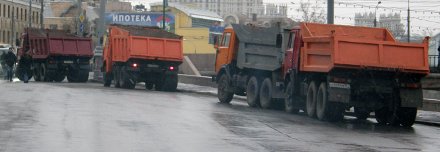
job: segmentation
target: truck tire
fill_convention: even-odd
[[[86,70],[82,69],[84,70],[79,70],[79,76],[78,74],[79,78],[79,81],[77,82],[87,82],[89,78],[89,70]]]
[[[255,76],[252,76],[248,82],[246,92],[247,98],[247,102],[250,107],[257,107],[259,104],[259,94],[260,84],[258,80]]]
[[[226,74],[222,74],[218,82],[217,92],[218,98],[220,102],[221,103],[225,103],[229,104],[233,98],[234,94],[234,93],[232,89],[232,85],[231,87],[229,78]]]
[[[172,92],[176,91],[178,83],[178,77],[177,73],[173,74],[166,74],[164,80],[163,86],[162,87],[163,91]]]
[[[399,107],[399,109],[397,113],[399,120],[400,124],[404,127],[411,127],[415,122],[416,117],[417,113],[417,108],[413,107]]]
[[[261,86],[259,96],[260,94],[260,106],[264,109],[269,109],[273,103],[272,94],[273,92],[271,79],[269,78],[265,78],[262,83]]]
[[[306,107],[307,115],[310,117],[315,117],[316,115],[316,99],[317,91],[316,86],[314,81],[313,81],[309,84],[306,99]]]
[[[355,107],[354,109],[354,113],[357,119],[362,120],[366,120],[370,115],[370,111],[368,109],[359,107]]]
[[[327,120],[329,116],[330,112],[330,104],[327,97],[327,91],[326,82],[322,82],[319,86],[319,88],[316,97],[316,115],[319,121],[320,120]]]
[[[388,107],[382,107],[382,108],[375,110],[375,118],[378,123],[384,125],[388,123]]]
[[[319,87],[316,97],[316,115],[319,120],[324,121],[324,120],[333,122],[334,121],[338,121],[342,119],[344,110],[343,106],[339,103],[334,102],[330,102],[328,99],[327,88],[326,82],[322,82]]]
[[[149,83],[145,82],[145,88],[148,90],[152,90],[154,86],[154,84],[153,83]]]
[[[39,71],[41,81],[48,82],[49,82],[50,79],[48,74],[47,67],[45,63],[41,63],[40,66],[40,73]]]
[[[135,84],[136,84],[135,80],[132,80],[132,79],[125,67],[122,67],[120,71],[120,79],[119,81],[122,88],[130,89],[134,89],[135,88]]]
[[[63,74],[59,72],[59,73],[56,74],[53,79],[54,79],[55,82],[62,82],[65,78],[66,76]]]
[[[87,82],[88,80],[89,75],[88,70],[85,70],[72,68],[69,71],[68,75],[67,73],[67,78],[69,82],[73,83],[80,82]]]
[[[156,91],[163,91],[163,87],[164,83],[163,81],[159,81],[155,83],[154,86]]]
[[[299,112],[299,110],[296,106],[294,99],[294,87],[293,82],[289,82],[287,85],[285,93],[285,97],[284,100],[285,98],[284,104],[285,102],[285,111],[289,113],[295,113],[295,114]]]
[[[104,78],[104,87],[110,87],[112,82],[112,74],[107,72],[104,72],[103,78],[104,76],[103,80]]]
[[[34,80],[38,82],[41,81],[40,70],[41,67],[40,64],[36,63],[35,65],[34,63],[34,73],[33,71],[34,75]]]
[[[119,68],[118,66],[114,66],[113,69],[113,75],[114,85],[116,88],[120,88],[121,87],[120,84],[120,75]]]

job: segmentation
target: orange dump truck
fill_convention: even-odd
[[[378,123],[410,126],[414,123],[418,107],[422,107],[422,99],[421,78],[430,73],[427,60],[428,55],[428,37],[421,44],[411,43],[402,43],[395,40],[387,29],[308,23],[303,23],[298,27],[287,30],[250,27],[234,24],[232,29],[226,29],[217,48],[216,70],[217,74],[214,79],[218,84],[218,96],[220,101],[229,103],[234,95],[246,95],[249,106],[259,106],[263,108],[271,108],[276,101],[284,101],[285,111],[292,112],[305,111],[309,117],[316,117],[320,120],[337,121],[343,118],[345,110],[353,108],[358,119],[366,119],[374,111]],[[260,37],[262,33],[266,37]]]
[[[103,65],[104,75],[104,86],[110,86],[113,79],[115,87],[130,88],[134,88],[137,82],[145,82],[146,89],[152,89],[154,85],[156,90],[173,91],[176,89],[178,81],[178,67],[182,62],[183,56],[182,41],[182,37],[155,27],[128,26],[120,25],[110,25],[109,30],[108,37],[105,43],[103,58],[104,57]]]

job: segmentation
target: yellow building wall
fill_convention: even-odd
[[[215,54],[215,52],[214,45],[210,44],[209,43],[209,28],[193,28],[192,25],[192,19],[188,15],[183,12],[179,10],[174,8],[171,8],[167,11],[171,11],[174,14],[175,18],[175,33],[179,35],[183,36],[183,46],[184,54]],[[162,11],[162,6],[157,6],[155,7],[151,7],[152,11]]]
[[[215,53],[215,50],[213,45],[209,43],[209,29],[207,28],[178,28],[180,29],[176,29],[176,34],[184,36],[183,37],[183,46],[184,54],[211,54]]]

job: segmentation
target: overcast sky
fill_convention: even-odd
[[[435,35],[440,32],[440,0],[410,0],[411,16],[410,20],[411,29],[411,33],[423,34],[427,34],[431,33]],[[338,24],[354,25],[354,14],[357,13],[374,12],[377,4],[379,0],[335,0],[335,23]],[[401,13],[402,22],[405,26],[405,30],[407,23],[407,12],[408,0],[382,0],[377,9],[377,18],[380,14],[387,13]],[[288,17],[292,18],[295,20],[301,19],[302,14],[296,11],[298,10],[300,1],[309,1],[316,4],[326,12],[327,0],[264,0],[264,2],[269,3],[287,4],[289,8]],[[124,1],[131,1],[134,5],[142,3],[142,4],[147,5],[154,2],[162,2],[162,0],[121,0]]]

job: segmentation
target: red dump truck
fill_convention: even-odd
[[[120,25],[111,25],[108,30],[109,32],[104,46],[104,59],[103,63],[104,81],[104,86],[110,86],[113,79],[115,87],[130,88],[134,88],[137,82],[145,82],[146,89],[153,89],[153,85],[156,90],[171,91],[176,90],[178,79],[178,67],[182,62],[183,58],[182,37],[155,27],[130,26]]]
[[[25,53],[30,55],[32,59],[31,71],[29,72],[34,77],[35,81],[44,81],[48,82],[53,81],[60,82],[64,80],[67,75],[68,82],[84,82],[88,81],[90,66],[90,59],[93,57],[92,42],[91,38],[84,38],[76,36],[65,31],[57,30],[53,30],[45,29],[47,30],[27,28],[21,37],[21,46],[17,53],[21,56]],[[17,74],[21,80],[21,74]]]
[[[390,32],[386,29],[309,23],[303,23],[298,27],[287,30],[283,30],[275,28],[262,28],[239,25],[233,25],[231,29],[226,29],[217,50],[216,70],[217,74],[214,79],[218,84],[218,97],[221,103],[229,103],[234,95],[246,95],[248,104],[253,107],[271,108],[276,101],[284,101],[285,111],[292,112],[304,111],[311,117],[316,117],[320,120],[338,121],[343,118],[345,110],[354,107],[355,116],[359,119],[366,119],[371,112],[375,112],[376,120],[380,123],[410,126],[414,123],[418,107],[422,106],[423,97],[422,96],[421,79],[429,73],[428,59],[428,37],[421,44],[411,43],[402,43],[395,40]]]

